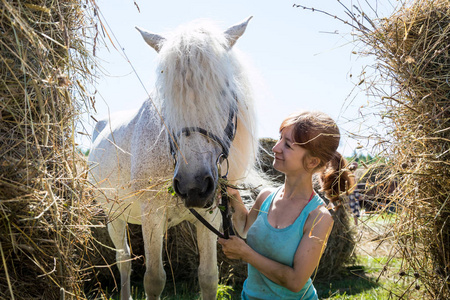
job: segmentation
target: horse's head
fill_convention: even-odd
[[[162,100],[162,117],[168,131],[169,148],[175,161],[173,184],[174,190],[184,200],[186,207],[209,207],[213,204],[220,174],[218,170],[219,165],[226,169],[228,161],[224,162],[228,156],[235,135],[239,112],[239,97],[242,93],[240,80],[241,76],[240,66],[233,54],[232,47],[245,30],[250,18],[240,24],[231,27],[224,32],[215,30],[211,24],[184,27],[172,35],[165,37],[138,28],[145,41],[159,53],[158,79],[156,85],[157,97]]]

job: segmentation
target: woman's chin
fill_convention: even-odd
[[[280,161],[275,160],[273,164],[273,168],[278,171],[281,172],[282,172],[282,165]]]

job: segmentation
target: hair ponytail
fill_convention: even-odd
[[[336,151],[333,156],[331,160],[327,163],[323,171],[320,175],[321,180],[322,184],[322,190],[324,193],[325,197],[333,203],[340,199],[340,195],[344,192],[348,194],[349,189],[354,185],[354,179],[347,167],[348,164],[346,160],[341,154]]]

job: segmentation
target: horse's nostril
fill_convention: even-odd
[[[182,197],[185,197],[186,195],[187,194],[183,194],[180,190],[179,184],[180,184],[178,179],[176,178],[174,178],[173,181],[173,188],[176,194],[177,194]]]
[[[202,196],[206,196],[210,194],[214,191],[215,187],[214,185],[214,181],[212,177],[208,175],[204,179],[204,184],[205,188],[202,191]]]

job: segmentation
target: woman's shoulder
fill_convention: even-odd
[[[264,188],[261,190],[256,198],[254,207],[259,209],[264,201],[266,200],[268,196],[277,190],[277,188],[271,187],[267,187],[269,188]]]
[[[259,193],[257,197],[258,199],[258,197],[262,197],[267,198],[267,196],[276,191],[278,189],[274,187],[266,187],[268,188],[263,188]]]
[[[319,205],[318,207],[310,212],[307,221],[308,225],[312,227],[318,222],[316,221],[320,221],[322,225],[325,225],[325,227],[331,226],[334,222],[333,218],[329,210],[329,208],[324,205]]]

